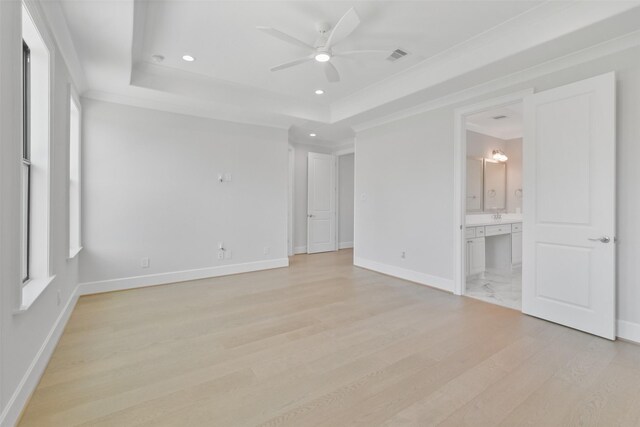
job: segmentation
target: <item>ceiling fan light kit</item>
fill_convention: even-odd
[[[317,62],[326,62],[330,60],[331,59],[331,55],[327,52],[317,52],[314,58]]]
[[[359,26],[360,20],[354,8],[350,8],[332,29],[330,25],[324,23],[316,25],[316,29],[319,34],[318,38],[313,46],[288,34],[274,28],[258,26],[257,29],[276,38],[291,44],[308,49],[310,52],[309,56],[294,60],[272,67],[271,71],[277,71],[299,65],[311,61],[315,61],[323,64],[325,75],[329,82],[340,82],[340,74],[331,61],[336,57],[349,57],[361,54],[378,53],[386,53],[386,50],[357,50],[345,52],[333,52],[332,47],[346,38]]]

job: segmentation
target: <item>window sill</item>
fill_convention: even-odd
[[[67,261],[73,260],[83,249],[83,247],[81,246],[79,247],[74,249],[70,249],[69,254],[67,258]]]
[[[15,312],[15,314],[25,313],[43,292],[47,287],[55,278],[55,275],[47,278],[39,279],[32,279],[26,284],[22,287],[21,306]]]

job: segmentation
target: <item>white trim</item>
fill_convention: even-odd
[[[67,302],[31,363],[22,378],[13,394],[7,403],[3,412],[0,416],[0,426],[10,426],[16,424],[22,412],[36,388],[43,374],[61,336],[78,299],[78,289],[77,286]]]
[[[289,263],[288,258],[277,259],[260,261],[189,270],[123,278],[99,281],[79,283],[79,295],[85,295],[130,289],[168,284],[172,283],[217,277],[242,273],[258,271],[284,267],[288,267]]]
[[[285,125],[284,121],[277,123],[267,117],[263,119],[256,118],[252,119],[245,117],[230,117],[229,114],[211,110],[208,105],[202,105],[201,103],[187,102],[183,104],[164,99],[160,100],[155,100],[133,96],[125,95],[116,93],[90,89],[82,94],[82,98],[93,100],[128,106],[160,111],[216,120],[231,123],[236,123],[285,130],[289,131],[290,125]]]
[[[344,249],[353,248],[354,245],[352,241],[348,241],[350,242],[340,242],[339,245],[339,249]]]
[[[333,155],[334,159],[335,179],[335,210],[334,214],[335,222],[335,234],[334,238],[335,244],[335,251],[339,250],[339,236],[340,220],[339,213],[340,205],[339,201],[340,197],[340,184],[339,161],[339,156],[334,151]],[[309,242],[306,243],[309,244]]]
[[[352,125],[353,129],[358,132],[385,124],[470,100],[476,98],[489,95],[503,89],[534,80],[540,77],[573,67],[609,55],[629,49],[640,45],[640,30],[625,35],[569,54],[508,75],[501,76],[489,81],[430,101],[374,119],[357,124]]]
[[[294,247],[294,253],[295,255],[300,254],[306,254],[307,252],[307,245],[303,246]]]
[[[22,286],[21,291],[21,303],[19,308],[13,313],[17,314],[26,312],[44,291],[50,283],[57,277],[55,275],[43,278],[32,279]]]
[[[466,192],[466,135],[465,116],[522,101],[525,97],[535,92],[532,88],[524,90],[459,108],[454,111],[454,166],[453,170],[454,176],[453,182],[454,206],[453,214],[454,220],[453,232],[454,240],[454,254],[453,293],[461,296],[464,292],[465,258],[464,243],[465,237],[464,230],[466,218],[466,200],[464,196]]]
[[[523,131],[519,130],[508,132],[501,131],[497,129],[495,129],[468,122],[470,123],[466,123],[466,130],[467,130],[486,135],[491,136],[498,139],[505,140],[509,140],[523,137]]]
[[[81,92],[85,90],[87,86],[85,74],[81,64],[63,12],[59,2],[44,1],[39,3],[43,13],[47,21],[54,40],[60,52],[71,77],[74,86]]]
[[[354,257],[354,265],[363,268],[416,283],[448,292],[452,292],[453,288],[453,281],[449,279],[430,275],[412,270],[405,269],[398,267],[359,257]]]
[[[350,154],[355,154],[355,146],[351,146],[346,148],[338,150],[333,153],[334,154],[337,156],[349,155]]]
[[[294,232],[295,210],[295,149],[290,143],[288,146],[288,215],[287,234],[288,232],[287,241],[287,250],[288,256],[292,256],[294,253]]]
[[[67,261],[70,261],[77,257],[79,253],[83,250],[83,246],[81,246],[72,250],[71,250],[67,258]]]
[[[621,320],[617,320],[617,337],[625,340],[640,344],[640,324],[632,322]]]

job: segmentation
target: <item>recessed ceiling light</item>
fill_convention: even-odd
[[[309,135],[310,137],[314,137],[317,135],[314,133],[310,133]]]
[[[324,94],[324,90],[320,89],[316,89],[318,90],[315,90],[315,94],[320,95]]]
[[[320,52],[315,55],[315,60],[319,62],[325,62],[329,61],[331,57],[329,53],[327,52]]]
[[[163,55],[157,54],[155,54],[151,56],[152,60],[157,63],[160,63],[165,59]]]
[[[183,55],[182,58],[184,61],[191,62],[192,62],[196,59],[193,56],[189,55]]]

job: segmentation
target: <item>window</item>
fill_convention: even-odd
[[[30,145],[30,50],[28,45],[23,40],[23,51],[22,60],[23,72],[22,76],[23,94],[23,130],[22,153],[22,255],[21,269],[22,273],[22,282],[25,283],[29,281],[29,243],[31,223],[30,218],[30,198],[31,176]]]
[[[46,24],[38,13],[30,14],[30,3],[22,3],[22,31],[23,129],[23,139],[15,143],[22,143],[21,176],[20,186],[22,195],[21,206],[21,262],[22,290],[19,310],[27,310],[54,278],[51,270],[50,251],[51,224],[50,219],[50,204],[51,104],[53,95],[51,89],[52,40],[46,30]]]
[[[80,184],[81,174],[80,170],[81,130],[81,125],[80,108],[73,91],[70,87],[70,114],[69,159],[69,180],[68,184],[69,194],[69,258],[73,258],[81,250],[80,222],[81,214],[80,191],[81,189]]]

